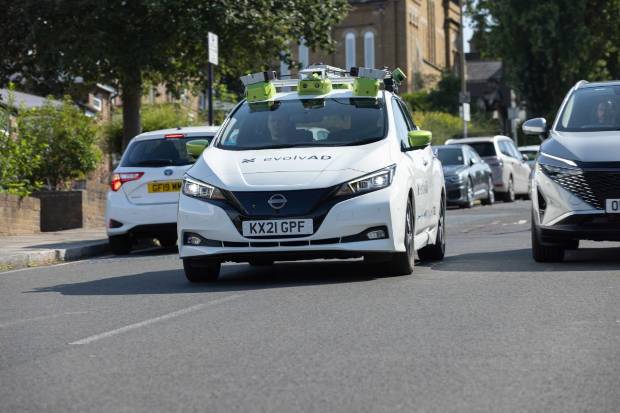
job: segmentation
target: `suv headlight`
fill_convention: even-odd
[[[201,199],[226,200],[221,190],[216,187],[189,177],[190,176],[185,176],[183,181],[182,190],[183,194],[192,197]]]
[[[554,177],[558,175],[576,175],[581,174],[581,170],[574,161],[562,158],[541,152],[537,162],[541,170],[550,177]]]
[[[383,169],[355,179],[341,185],[335,196],[361,194],[371,192],[385,188],[391,185],[395,173],[396,165],[392,165]]]

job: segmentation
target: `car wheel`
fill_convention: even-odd
[[[437,235],[435,240],[435,244],[426,246],[418,251],[419,258],[423,261],[439,261],[443,259],[445,255],[446,242],[445,235],[445,213],[446,209],[445,198],[442,197],[442,199],[437,227]]]
[[[565,253],[565,248],[561,246],[555,245],[545,245],[541,242],[536,226],[533,215],[532,218],[532,226],[531,230],[532,244],[532,251],[533,257],[536,262],[559,262],[563,261]]]
[[[255,266],[259,267],[264,266],[270,266],[274,264],[274,262],[273,260],[265,259],[258,259],[254,260],[250,260],[249,263],[251,266]]]
[[[510,177],[508,184],[508,189],[506,193],[504,194],[503,198],[504,202],[514,202],[516,197],[515,195],[514,186],[514,182],[512,177]]]
[[[187,280],[193,283],[214,282],[218,280],[220,274],[221,264],[220,262],[202,259],[192,258],[184,258],[183,263],[184,270]]]
[[[495,193],[492,178],[489,178],[488,185],[487,197],[486,198],[482,200],[482,204],[485,205],[493,205],[495,202]]]
[[[132,245],[132,240],[129,234],[125,234],[121,235],[109,236],[109,242],[110,248],[113,253],[117,255],[126,255],[130,253]]]
[[[165,236],[159,237],[157,238],[161,246],[165,248],[171,248],[175,246],[177,242],[177,238],[176,234],[172,236]]]
[[[472,182],[471,179],[468,182],[466,190],[467,195],[466,201],[463,205],[463,208],[467,208],[468,209],[473,208],[475,204],[475,200],[474,187]]]
[[[410,198],[407,204],[405,222],[405,234],[404,236],[405,252],[392,253],[389,269],[390,275],[407,275],[412,273],[415,264],[414,225],[414,219],[415,215],[412,200]]]

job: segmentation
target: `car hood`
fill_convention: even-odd
[[[386,139],[368,145],[339,147],[307,147],[242,151],[223,150],[215,147],[208,148],[188,172],[190,176],[229,190],[245,190],[243,191],[321,188],[335,185],[388,166],[392,164],[389,143]]]
[[[443,165],[443,171],[445,176],[456,175],[457,175],[465,171],[466,171],[467,167],[464,165]]]
[[[616,162],[620,161],[620,131],[607,131],[605,132],[552,132],[550,138],[541,145],[541,151],[556,156],[571,160],[583,162]]]

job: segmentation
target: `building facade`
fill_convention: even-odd
[[[423,86],[432,86],[440,77],[443,70],[458,70],[459,54],[458,44],[460,21],[460,10],[457,0],[350,0],[351,8],[347,16],[333,31],[332,35],[337,44],[335,53],[331,54],[310,51],[302,42],[293,52],[293,57],[304,66],[316,63],[324,63],[348,69],[353,66],[380,68],[386,66],[392,69],[400,66],[407,76],[407,83],[401,87],[406,91],[412,91]],[[287,73],[286,66],[280,69]]]

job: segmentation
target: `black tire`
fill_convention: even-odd
[[[563,261],[565,253],[565,247],[558,245],[546,245],[541,242],[533,216],[532,217],[532,226],[531,230],[532,240],[532,251],[533,257],[536,262],[542,262],[546,263],[553,262],[559,262]]]
[[[473,208],[475,204],[475,200],[474,187],[472,182],[469,178],[466,190],[467,194],[467,198],[466,202],[462,205],[462,207],[468,209]]]
[[[515,201],[516,197],[514,189],[514,182],[512,176],[511,176],[508,183],[508,188],[507,192],[503,195],[503,201],[508,203],[513,202]]]
[[[188,281],[195,283],[214,282],[218,280],[220,274],[221,264],[220,262],[212,261],[203,259],[189,258],[185,258],[183,261],[184,272]]]
[[[131,252],[132,244],[132,240],[129,234],[125,234],[121,235],[109,236],[109,243],[111,251],[116,255],[126,255]]]
[[[423,261],[440,261],[444,259],[446,246],[445,235],[445,216],[446,206],[445,199],[442,195],[442,199],[440,215],[438,219],[438,229],[435,244],[426,246],[418,251],[418,257]]]
[[[492,179],[493,178],[489,177],[487,195],[487,197],[481,201],[483,205],[493,205],[495,202],[495,193]]]
[[[175,235],[163,236],[157,238],[161,246],[165,248],[171,248],[176,246],[177,242],[177,238],[176,233]]]
[[[274,262],[273,260],[265,259],[256,259],[254,260],[250,260],[249,263],[252,266],[262,267],[265,266],[271,266],[275,263]]]
[[[389,275],[397,276],[402,275],[408,275],[412,273],[415,265],[415,245],[414,241],[415,227],[415,214],[412,200],[410,198],[407,204],[405,222],[405,231],[404,240],[406,252],[391,253],[390,261],[388,267]]]

